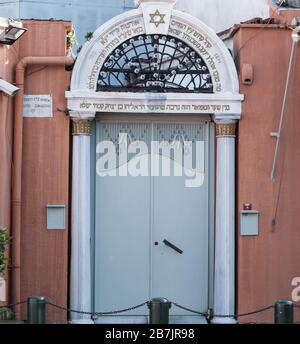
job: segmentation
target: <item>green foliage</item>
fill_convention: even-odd
[[[74,31],[69,31],[67,34],[67,44],[68,48],[73,48],[77,43],[76,36]]]
[[[0,308],[0,320],[3,321],[10,320],[14,320],[14,314],[12,310],[8,308],[4,307],[6,308]]]
[[[6,249],[9,244],[10,243],[12,238],[10,236],[7,230],[8,229],[3,228],[1,229],[0,230],[0,275],[1,277],[4,273],[7,267],[7,263],[8,259],[5,254],[6,253]]]

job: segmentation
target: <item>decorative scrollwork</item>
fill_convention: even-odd
[[[169,36],[159,35],[141,35],[128,40],[115,49],[106,60],[99,74],[97,91],[117,91],[128,92],[132,91],[139,92],[186,92],[213,93],[213,87],[211,75],[207,66],[199,54],[182,41]]]

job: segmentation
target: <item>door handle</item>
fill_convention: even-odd
[[[165,239],[163,242],[165,245],[171,248],[180,254],[183,254],[183,251],[173,244],[167,240]]]

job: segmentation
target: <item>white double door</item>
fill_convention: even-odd
[[[209,121],[178,118],[168,122],[149,116],[148,118],[127,120],[104,119],[96,121],[96,165],[97,169],[95,185],[95,230],[94,243],[95,251],[94,274],[94,307],[96,311],[108,311],[125,308],[141,303],[154,297],[163,297],[180,304],[201,311],[208,310],[209,258]],[[134,146],[137,141],[143,141],[149,149],[146,160],[148,164],[148,173],[141,172],[144,176],[134,176],[129,166],[130,162],[139,170],[142,164],[145,170],[145,160],[138,162]],[[198,187],[186,187],[197,177],[190,171],[183,171],[182,176],[177,176],[181,163],[179,149],[184,162],[187,154],[192,160],[194,171],[198,171]],[[107,141],[112,142],[116,148],[116,170],[111,173],[111,162],[105,163],[108,151],[102,143]],[[159,173],[153,171],[153,153],[151,158],[151,141],[160,143],[159,156]],[[118,159],[126,147],[123,142],[127,139],[127,168]],[[145,307],[122,315],[147,315],[149,310]],[[169,157],[163,149],[163,144],[178,146]],[[167,172],[162,172],[163,160],[170,163],[171,176],[163,176]],[[172,307],[171,315],[188,315],[185,311]],[[110,170],[111,175],[106,177],[104,172]],[[119,176],[127,170],[127,176]],[[147,155],[137,148],[136,152]],[[123,138],[120,143],[120,133]]]

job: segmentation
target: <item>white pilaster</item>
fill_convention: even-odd
[[[214,306],[214,314],[219,315],[229,315],[234,314],[235,308],[235,147],[236,125],[235,121],[216,121],[217,150],[216,212],[215,255]],[[214,317],[213,323],[220,323],[227,324],[236,322],[234,318],[230,318]]]
[[[79,120],[73,119],[73,161],[72,194],[72,214],[71,257],[71,274],[70,297],[70,308],[75,310],[84,311],[91,311],[91,217],[90,194],[90,144],[91,122],[87,120]],[[90,316],[73,313],[71,313],[71,323],[76,324],[86,324],[93,323]]]

